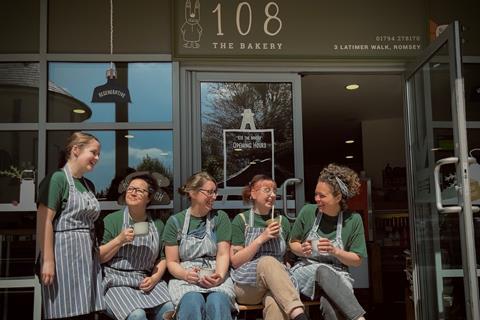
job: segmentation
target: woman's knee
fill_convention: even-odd
[[[316,271],[316,279],[319,283],[322,279],[327,279],[331,277],[332,275],[332,271],[328,268],[320,266],[319,266]]]
[[[181,299],[179,303],[179,305],[186,305],[194,307],[194,306],[199,307],[203,306],[205,304],[205,300],[202,294],[198,292],[187,292]]]
[[[130,313],[127,318],[127,320],[146,320],[147,318],[147,316],[145,310],[141,309],[136,309]]]
[[[272,268],[275,268],[282,265],[277,259],[271,256],[264,256],[260,258],[257,265],[257,271],[260,270],[264,272],[268,271],[272,271]]]

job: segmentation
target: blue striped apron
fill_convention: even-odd
[[[150,275],[153,268],[158,260],[160,249],[160,240],[156,226],[150,216],[148,216],[149,228],[148,234],[143,236],[135,236],[133,242],[123,245],[112,259],[106,263],[104,268],[105,302],[117,319],[126,319],[130,313],[136,309],[146,309],[155,307],[171,300],[170,299],[166,282],[162,280],[149,292],[144,292],[138,288],[144,278]],[[123,229],[130,227],[128,207],[125,207],[123,215]]]
[[[353,289],[353,280],[348,271],[348,267],[341,263],[337,258],[332,255],[319,253],[313,251],[311,256],[308,258],[303,258],[292,267],[291,271],[298,284],[301,293],[313,300],[315,298],[316,278],[316,271],[320,265],[330,268],[341,277],[341,278],[352,291]],[[332,241],[332,245],[343,250],[344,248],[343,242],[341,237],[343,220],[343,212],[340,212],[338,216],[335,239]],[[318,212],[314,223],[305,240],[315,240],[320,238],[317,232],[323,215],[323,212]]]
[[[63,169],[67,178],[69,189],[69,195],[64,211],[56,213],[56,218],[53,225],[54,237],[55,274],[53,284],[48,286],[42,285],[44,319],[71,317],[86,314],[105,309],[103,297],[102,274],[99,260],[98,247],[95,241],[94,222],[98,217],[100,212],[100,204],[86,183],[87,192],[81,192],[76,189],[73,179],[67,164]]]
[[[179,251],[180,265],[185,269],[190,269],[193,267],[207,267],[215,269],[216,263],[217,246],[215,233],[213,232],[214,224],[214,219],[209,213],[207,217],[205,226],[188,232],[191,214],[189,207],[185,214],[185,220],[178,240],[180,240]],[[180,279],[170,279],[168,286],[170,295],[175,306],[177,306],[185,293],[192,292],[208,293],[213,292],[224,292],[230,299],[232,309],[236,309],[235,295],[233,289],[234,285],[227,272],[225,281],[220,286],[209,288],[205,288],[192,284]],[[174,221],[179,221],[173,216]]]
[[[241,284],[255,285],[257,282],[257,266],[259,259],[263,256],[271,256],[276,258],[279,262],[283,264],[283,260],[286,249],[286,243],[282,233],[282,228],[280,228],[280,236],[277,238],[269,240],[262,245],[252,259],[231,272],[231,276],[234,282]],[[253,210],[250,210],[249,215],[249,220],[248,225],[242,212],[240,214],[245,223],[245,247],[255,240],[265,229],[265,227],[254,227],[254,214]],[[280,225],[281,227],[282,218],[280,215]]]

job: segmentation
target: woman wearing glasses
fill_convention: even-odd
[[[290,229],[289,220],[282,216],[273,219],[273,208],[276,198],[276,183],[270,178],[264,175],[256,175],[244,189],[243,194],[244,203],[252,203],[252,208],[248,211],[238,214],[232,222],[232,245],[230,251],[230,256],[232,264],[235,269],[232,273],[232,278],[235,283],[235,291],[238,302],[242,304],[253,304],[264,303],[263,318],[268,320],[279,319],[307,319],[299,294],[291,280],[283,261],[287,246],[286,242]]]
[[[148,205],[160,203],[164,195],[158,185],[156,176],[147,171],[130,173],[122,182],[119,187],[119,192],[122,193],[121,202],[126,204],[125,208],[107,215],[104,219],[104,231],[102,244],[100,248],[100,258],[104,266],[105,301],[107,306],[107,312],[113,319],[147,319],[147,314],[151,314],[153,319],[160,320],[174,313],[166,282],[162,278],[166,269],[166,262],[163,255],[162,236],[164,225],[160,219],[153,219],[146,209]]]
[[[367,256],[362,217],[358,214],[347,211],[347,200],[351,198],[357,194],[360,186],[359,178],[355,172],[346,167],[330,164],[321,171],[315,190],[315,197],[316,205],[310,204],[305,205],[300,212],[294,224],[290,237],[290,249],[302,259],[292,268],[292,272],[299,286],[301,293],[313,300],[320,297],[320,308],[325,320],[338,319],[337,310],[344,319],[364,319],[365,312],[354,296],[353,287],[353,280],[348,271],[348,266],[360,266],[362,258]],[[317,284],[321,291],[321,296],[315,291]]]
[[[164,235],[165,249],[168,269],[175,279],[169,280],[169,291],[176,308],[177,319],[221,319],[226,320],[231,319],[231,313],[235,306],[235,296],[233,290],[233,283],[228,274],[231,231],[231,226],[228,215],[222,211],[212,211],[213,206],[217,193],[216,181],[207,172],[200,172],[190,177],[184,186],[178,189],[180,194],[188,196],[191,202],[189,208],[170,217],[166,223]]]

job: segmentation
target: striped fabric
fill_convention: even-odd
[[[103,295],[102,277],[98,253],[98,247],[94,240],[94,221],[98,218],[100,211],[99,203],[89,188],[87,192],[79,192],[76,188],[67,164],[63,169],[66,175],[69,186],[69,196],[64,211],[58,212],[53,226],[54,234],[55,274],[53,284],[48,286],[42,285],[42,302],[45,319],[61,318],[81,315],[105,309]]]
[[[188,231],[191,213],[189,208],[186,212],[183,226],[180,235],[179,254],[181,265],[184,269],[189,269],[193,267],[198,267],[207,266],[214,269],[216,265],[216,260],[217,246],[214,233],[214,220],[209,213],[207,217],[205,228],[193,230],[189,233]],[[208,293],[213,292],[223,292],[230,298],[231,308],[236,310],[237,306],[235,300],[234,287],[232,279],[227,274],[225,280],[220,286],[209,288],[204,288],[179,279],[170,279],[168,286],[170,295],[175,306],[177,306],[185,293],[192,292]]]
[[[149,234],[142,236],[136,236],[132,243],[127,244],[120,248],[116,255],[108,262],[104,268],[105,275],[104,284],[106,290],[105,299],[107,306],[113,313],[117,319],[126,319],[130,313],[136,309],[146,309],[155,307],[171,300],[170,299],[166,282],[162,280],[149,292],[144,292],[139,289],[139,286],[145,277],[149,276],[159,256],[160,249],[160,241],[157,229],[151,217],[148,217],[149,227]],[[129,217],[128,206],[124,208],[123,222],[124,228],[129,227]]]
[[[353,290],[353,280],[348,271],[348,267],[344,265],[335,257],[331,255],[320,254],[316,252],[313,252],[309,259],[303,258],[292,267],[291,271],[297,283],[301,293],[313,300],[315,296],[316,279],[315,278],[316,272],[319,266],[324,266],[329,268],[340,275],[341,279]],[[334,246],[342,249],[344,248],[341,236],[343,219],[343,212],[340,212],[338,216],[336,234],[335,239],[331,242]],[[307,240],[315,240],[321,238],[317,233],[323,214],[320,210],[317,214],[315,221],[306,239]]]
[[[256,270],[259,259],[263,256],[274,256],[278,261],[283,262],[283,258],[286,251],[286,243],[282,233],[282,229],[280,229],[280,237],[268,241],[262,245],[252,259],[231,272],[231,276],[235,283],[252,285],[256,284],[257,276]],[[257,238],[265,229],[264,227],[254,227],[254,214],[253,210],[250,210],[249,215],[249,222],[245,224],[245,246],[247,246]],[[244,221],[246,220],[242,212],[241,216]],[[281,219],[280,221],[280,227],[281,225]]]

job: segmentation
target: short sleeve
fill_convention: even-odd
[[[229,242],[231,241],[232,233],[232,229],[230,220],[226,212],[219,210],[216,214],[215,232],[216,234],[217,243],[224,241],[228,241]]]
[[[115,238],[121,232],[123,216],[123,210],[121,210],[109,214],[103,219],[104,225],[104,229],[102,241],[102,244],[105,244],[109,242]]]
[[[244,217],[243,219],[241,215],[245,213],[240,213],[234,218],[231,225],[232,233],[232,237],[231,241],[232,245],[243,246],[245,245],[245,222]]]
[[[313,224],[312,217],[311,219],[312,213],[312,208],[314,212],[316,205],[305,205],[301,210],[291,230],[290,235],[290,241],[303,241],[307,236]],[[314,213],[313,215],[314,218]]]
[[[167,221],[164,229],[162,238],[165,245],[168,246],[175,246],[179,244],[179,240],[177,238],[180,226],[177,226],[177,223],[179,223],[178,218],[178,214],[171,216]]]
[[[41,182],[39,186],[39,190],[37,199],[37,203],[42,204],[51,209],[56,213],[62,210],[62,203],[64,199],[68,198],[68,185],[65,174],[61,171],[57,171],[44,178]]]

